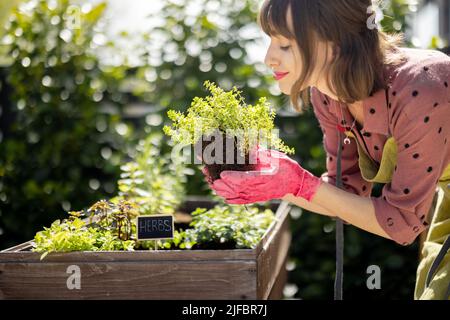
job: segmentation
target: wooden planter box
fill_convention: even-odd
[[[211,250],[168,250],[123,252],[119,251],[103,252],[77,252],[49,254],[44,260],[40,261],[40,254],[29,251],[32,245],[28,242],[0,252],[0,299],[222,299],[281,299],[283,288],[287,278],[286,263],[291,237],[289,226],[289,216],[290,206],[284,202],[277,207],[275,220],[255,249]],[[81,270],[80,289],[68,289],[67,283],[69,277],[68,266],[77,265]],[[207,207],[205,203],[197,202],[201,207]],[[192,201],[188,206],[197,207]]]

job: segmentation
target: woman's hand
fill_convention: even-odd
[[[280,199],[288,194],[292,194],[298,197],[302,197],[309,201],[312,199],[322,181],[303,168],[296,162],[283,153],[273,150],[258,149],[256,152],[256,166],[257,170],[241,172],[237,171],[223,171],[221,174],[221,179],[216,180],[212,183],[206,174],[206,180],[212,189],[220,196],[226,199],[226,202],[230,204],[244,204],[268,201],[272,199]],[[206,169],[202,171],[206,173]]]

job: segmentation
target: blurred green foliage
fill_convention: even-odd
[[[380,22],[384,32],[392,33],[405,32],[408,26],[407,20],[407,16],[411,13],[412,5],[417,6],[417,4],[413,4],[413,2],[409,0],[383,0],[380,4],[380,9],[382,10],[383,18],[384,19]]]
[[[126,124],[121,122],[120,105],[113,99],[117,91],[118,75],[103,69],[97,57],[93,52],[97,45],[94,40],[97,34],[94,29],[105,8],[104,3],[83,12],[71,10],[68,0],[24,2],[13,12],[5,26],[6,30],[2,39],[3,65],[0,69],[0,103],[2,112],[0,122],[0,208],[2,237],[1,248],[10,245],[14,242],[30,239],[37,229],[71,208],[78,208],[114,192],[124,154],[126,138],[130,133]]]
[[[140,215],[160,214],[173,214],[181,204],[185,197],[185,184],[188,176],[192,172],[185,166],[186,158],[182,154],[163,152],[164,147],[171,147],[164,142],[162,132],[155,132],[138,142],[136,149],[136,154],[133,160],[121,166],[122,171],[118,183],[118,196],[110,200],[116,202],[122,200],[131,200],[138,205],[138,210]]]
[[[185,110],[194,97],[204,95],[205,90],[203,86],[204,81],[209,80],[216,83],[225,90],[231,90],[233,85],[244,91],[244,98],[252,104],[262,96],[271,96],[268,89],[270,85],[275,86],[272,75],[262,61],[250,62],[247,50],[251,48],[254,50],[259,47],[249,47],[260,41],[256,19],[259,0],[195,0],[180,0],[178,1],[166,1],[161,11],[149,17],[156,25],[143,36],[149,41],[142,55],[142,61],[149,61],[140,68],[138,74],[151,82],[142,94],[144,99],[161,106],[174,108],[180,110]],[[278,107],[281,101],[276,97],[270,97]]]
[[[7,1],[4,1],[0,2],[0,26],[3,26],[6,20],[8,19],[12,9],[19,4],[21,0],[11,0]],[[0,29],[0,35],[4,34],[3,33],[3,30]]]
[[[0,117],[0,227],[4,232],[0,247],[6,247],[31,238],[35,232],[71,208],[80,208],[115,192],[115,182],[119,179],[120,167],[134,146],[130,141],[153,131],[160,131],[165,124],[170,124],[165,115],[168,108],[185,111],[194,97],[206,95],[201,84],[208,79],[228,90],[234,85],[244,92],[246,101],[253,103],[263,96],[268,97],[272,105],[280,109],[276,121],[281,130],[281,139],[296,150],[295,159],[318,177],[326,170],[321,131],[311,109],[300,117],[290,108],[287,97],[280,96],[268,68],[260,62],[250,62],[248,50],[259,50],[252,46],[261,36],[254,33],[259,0],[199,0],[198,10],[193,10],[189,0],[167,1],[160,12],[148,18],[158,22],[157,26],[144,33],[139,44],[141,64],[128,66],[126,61],[110,66],[101,64],[96,53],[99,48],[96,24],[104,11],[104,5],[80,12],[82,28],[71,30],[66,27],[68,0],[47,1],[39,0],[36,7],[16,12],[9,21],[0,51],[5,53],[0,60],[9,63],[0,69]],[[412,299],[419,246],[404,247],[346,225],[344,299]],[[332,299],[335,267],[334,222],[328,218],[297,209],[293,211],[293,232],[289,280],[299,288],[295,296],[305,299]],[[384,10],[387,14],[381,25],[388,31],[405,31],[409,6],[406,0],[391,0]],[[135,102],[151,105],[151,111],[148,116],[125,122],[124,106]],[[382,273],[382,290],[369,291],[366,286],[366,268],[373,264],[380,266]],[[199,170],[195,167],[195,175],[188,177],[187,194],[205,194],[209,191]],[[119,54],[113,43],[107,42],[110,52]],[[380,193],[380,185],[374,189],[374,196]],[[143,127],[149,123],[153,128]]]

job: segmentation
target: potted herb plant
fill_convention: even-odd
[[[220,178],[220,173],[226,170],[245,171],[254,169],[255,159],[251,159],[251,151],[258,146],[272,147],[288,154],[294,153],[294,149],[288,147],[278,136],[274,125],[275,111],[271,108],[264,96],[254,105],[247,105],[236,87],[229,91],[225,91],[210,81],[205,81],[204,86],[210,91],[210,95],[204,98],[196,97],[192,102],[186,114],[173,110],[168,110],[168,116],[172,121],[172,125],[163,127],[164,132],[176,143],[183,145],[195,145],[196,153],[205,165],[211,180],[213,181]]]

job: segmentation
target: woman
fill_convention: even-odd
[[[447,299],[450,279],[450,253],[446,254],[436,270],[432,270],[433,280],[426,284],[426,276],[439,251],[443,254],[447,252],[443,245],[450,233],[450,150],[448,140],[450,133],[450,115],[449,92],[450,58],[437,51],[400,48],[400,38],[388,35],[377,29],[368,27],[371,0],[267,0],[260,11],[259,22],[264,31],[272,39],[264,62],[271,68],[282,92],[291,96],[292,102],[300,112],[299,96],[305,101],[306,93],[310,93],[312,105],[324,136],[323,141],[327,156],[327,172],[320,177],[316,177],[284,154],[271,150],[257,150],[259,168],[272,167],[273,171],[269,176],[266,171],[238,172],[226,171],[210,186],[230,204],[244,204],[279,199],[287,200],[307,210],[332,217],[338,217],[350,224],[403,245],[411,244],[421,232],[428,228],[427,214],[430,210],[437,188],[439,188],[439,198],[423,251],[424,257],[418,268],[415,299]],[[342,150],[342,173],[343,189],[335,187],[338,139],[345,138]],[[384,183],[381,198],[370,197],[373,182]]]

